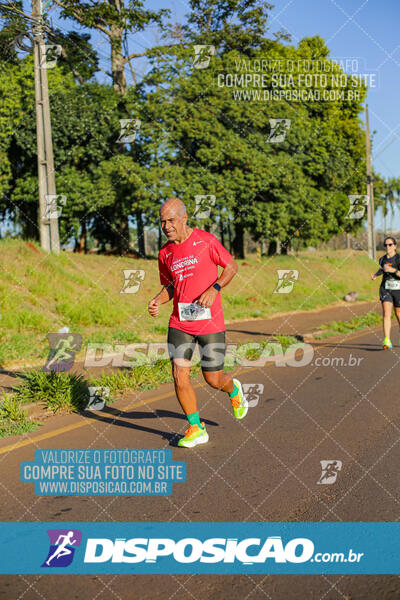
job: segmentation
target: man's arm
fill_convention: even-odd
[[[231,258],[231,260],[225,267],[222,272],[220,276],[215,283],[217,283],[223,288],[227,286],[237,272],[238,270],[238,266],[235,260]],[[218,292],[213,286],[214,284],[206,290],[201,295],[198,302],[201,306],[208,307],[212,306],[213,303],[218,293]]]
[[[233,258],[226,266],[223,270],[218,280],[214,283],[218,283],[221,287],[222,288],[229,284],[229,282],[233,279],[234,275],[238,272],[238,265],[237,263]],[[216,288],[211,288],[214,289]]]
[[[169,284],[168,286],[164,286],[158,294],[149,302],[148,309],[150,315],[154,317],[158,316],[158,307],[162,304],[166,303],[171,300],[174,294],[174,289],[173,284]]]
[[[174,292],[174,287],[172,283],[167,286],[163,286],[163,287],[159,293],[152,299],[158,301],[156,302],[160,305],[166,303],[172,299]]]

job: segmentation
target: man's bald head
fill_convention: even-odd
[[[177,243],[179,243],[187,237],[189,229],[187,227],[187,214],[185,205],[179,198],[171,198],[162,204],[160,211],[160,217],[161,227],[168,240]]]
[[[187,214],[185,205],[180,199],[176,198],[170,198],[162,204],[160,210],[160,214],[167,212],[170,214],[174,214],[179,217],[182,217]]]

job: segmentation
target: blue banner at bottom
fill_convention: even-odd
[[[155,523],[133,522],[124,523],[54,522],[45,523],[3,522],[0,526],[0,574],[250,574],[400,574],[400,523],[356,522],[293,523],[229,522]]]

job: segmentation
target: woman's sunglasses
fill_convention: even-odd
[[[395,245],[392,243],[385,243],[384,246],[387,247]]]

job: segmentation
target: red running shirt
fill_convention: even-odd
[[[180,319],[178,303],[191,303],[198,299],[205,290],[215,283],[218,278],[218,265],[224,267],[234,258],[222,245],[214,235],[195,227],[189,237],[182,243],[167,242],[160,250],[158,259],[161,285],[166,286],[174,284],[173,311],[169,322],[169,326],[194,335],[201,335],[225,331],[225,326],[220,293],[218,293],[214,302],[210,308],[211,312],[211,318],[193,321]]]

